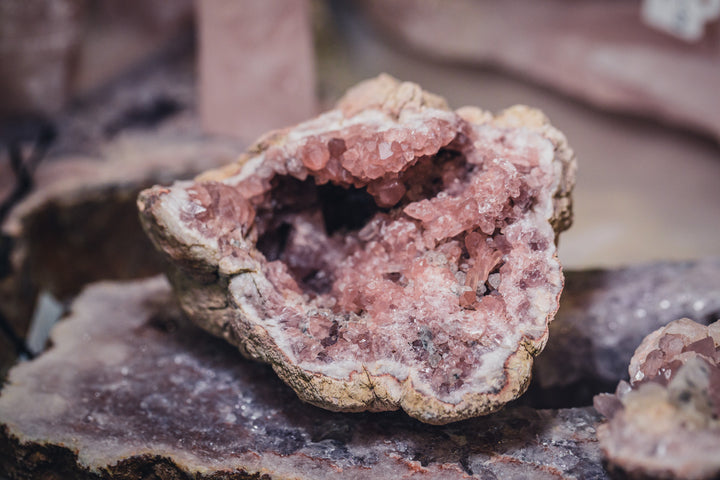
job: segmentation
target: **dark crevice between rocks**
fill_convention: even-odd
[[[697,322],[707,326],[715,322],[720,320],[720,310],[718,310],[705,315],[700,318],[696,320]],[[693,319],[692,318],[694,317],[693,313],[687,313],[681,316]]]
[[[175,312],[169,312],[159,311],[152,315],[146,325],[146,326],[162,333],[171,333],[176,331],[179,327],[174,315]]]
[[[426,452],[418,451],[412,456],[412,460],[420,463],[422,467],[426,467],[432,463],[436,460],[430,455]]]
[[[28,117],[8,119],[0,124],[0,149],[7,149],[10,167],[14,178],[9,192],[5,198],[0,199],[0,226],[2,226],[10,213],[34,188],[34,176],[36,168],[45,157],[48,151],[55,141],[58,135],[56,126],[50,119],[39,116],[28,116]],[[34,356],[23,339],[18,333],[0,308],[0,334],[6,337],[18,357],[25,358],[30,358]],[[16,248],[16,239],[4,232],[0,232],[0,281],[16,273],[11,260],[12,255]],[[32,147],[28,154],[24,153],[25,148],[29,143]]]
[[[0,333],[5,336],[15,350],[15,354],[19,357],[30,359],[32,359],[34,356],[25,342],[15,331],[8,320],[0,310]]]
[[[593,404],[593,400],[594,396],[602,393],[614,392],[617,385],[617,381],[611,382],[593,378],[585,378],[585,379],[563,386],[547,388],[540,386],[538,382],[532,382],[524,395],[511,404],[526,406],[537,409],[558,409],[582,407],[586,407]]]
[[[470,464],[469,459],[469,455],[465,453],[460,459],[458,463],[459,463],[463,471],[469,475],[473,475],[473,471]]]
[[[174,99],[166,96],[159,96],[146,103],[132,106],[121,112],[118,117],[110,121],[104,128],[104,133],[106,137],[111,138],[126,130],[133,129],[144,129],[156,127],[162,123],[180,112],[185,108],[181,103]]]

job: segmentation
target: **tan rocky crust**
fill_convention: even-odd
[[[599,427],[598,432],[601,448],[611,464],[634,477],[649,477],[698,480],[717,478],[720,473],[720,456],[717,451],[720,444],[720,321],[706,326],[685,318],[670,323],[647,336],[636,351],[629,365],[630,383],[620,382],[615,395],[603,394],[595,397],[595,408],[608,418],[609,422]]]
[[[380,411],[400,408],[424,422],[440,424],[489,413],[521,394],[528,385],[533,358],[544,346],[563,282],[555,245],[556,235],[571,223],[570,194],[574,180],[575,160],[564,138],[539,111],[518,105],[496,116],[470,106],[451,112],[441,98],[422,91],[419,86],[383,75],[352,88],[335,109],[300,125],[266,135],[234,164],[202,175],[193,182],[179,182],[170,188],[156,187],[143,192],[138,201],[143,225],[157,247],[166,253],[174,264],[169,275],[186,313],[198,324],[238,346],[245,356],[266,362],[306,401],[334,411]]]

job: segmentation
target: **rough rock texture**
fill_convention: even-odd
[[[520,395],[527,387],[533,357],[543,348],[563,283],[554,237],[571,223],[570,195],[576,163],[563,135],[552,127],[538,110],[516,106],[495,117],[471,106],[451,112],[441,98],[384,75],[351,89],[335,109],[300,125],[265,135],[239,162],[169,188],[159,187],[144,191],[138,201],[143,224],[156,245],[168,254],[175,266],[170,275],[185,311],[204,328],[235,343],[246,356],[267,362],[306,401],[332,410],[347,411],[402,409],[426,423],[445,423],[488,413]]]
[[[235,157],[239,147],[233,142],[199,138],[133,135],[106,144],[102,156],[53,159],[41,164],[35,175],[35,190],[14,208],[2,227],[2,234],[9,240],[7,273],[0,281],[0,312],[20,337],[26,334],[39,291],[46,290],[61,301],[77,294],[84,285],[102,279],[127,279],[151,276],[163,271],[162,259],[148,240],[138,220],[135,202],[139,191],[157,183],[169,183],[178,178],[189,178],[203,170],[226,163]],[[14,360],[14,348],[6,348],[0,358],[0,373]]]
[[[200,138],[180,138],[173,136],[134,135],[106,144],[102,155],[97,157],[56,159],[41,165],[36,174],[37,189],[14,209],[3,227],[4,231],[15,239],[16,247],[23,250],[23,255],[15,269],[29,268],[31,280],[41,288],[47,289],[59,298],[66,298],[77,293],[83,285],[101,279],[126,279],[152,275],[161,271],[161,259],[147,240],[137,219],[135,200],[140,190],[156,183],[169,183],[178,178],[188,178],[203,170],[223,164],[234,158],[239,146],[231,142]]]
[[[564,398],[571,402],[565,405],[587,404],[595,393],[611,390],[620,379],[627,379],[627,366],[636,348],[646,335],[678,318],[687,317],[706,325],[720,319],[720,257],[688,262],[664,262],[633,266],[620,269],[566,272],[566,282],[559,310],[550,328],[551,341],[535,363],[533,382],[545,395],[555,389],[557,394],[553,401]]]
[[[374,22],[388,33],[422,54],[445,61],[498,66],[607,109],[644,115],[720,138],[720,96],[715,94],[720,78],[720,45],[715,24],[709,25],[703,38],[695,43],[687,43],[653,29],[641,21],[641,4],[652,3],[635,0],[608,3],[602,0],[579,0],[570,4],[563,0],[538,0],[507,2],[468,0],[441,2],[430,0],[363,0],[363,4]],[[669,1],[666,5],[677,9],[677,23],[689,21],[694,3]],[[428,32],[452,32],[452,34],[428,34]]]
[[[703,479],[717,478],[720,473],[720,456],[717,451],[720,444],[720,320],[706,327],[687,318],[673,322],[647,336],[638,348],[630,363],[629,370],[631,381],[618,384],[616,395],[604,394],[595,397],[595,408],[609,418],[609,422],[599,427],[598,434],[604,454],[612,464],[633,476],[649,476],[666,478]]]
[[[230,161],[244,145],[202,137],[190,107],[194,103],[193,62],[179,51],[161,58],[85,98],[58,114],[54,122],[38,119],[10,122],[0,127],[0,142],[10,148],[0,148],[0,225],[0,312],[21,337],[29,326],[39,289],[48,289],[60,297],[75,295],[85,283],[102,278],[129,278],[154,274],[160,270],[158,255],[140,228],[134,203],[137,192],[148,185],[191,177],[199,172]],[[18,182],[11,166],[12,149],[19,151],[20,161],[32,173],[32,184]],[[14,360],[15,348],[0,348],[0,373]],[[21,184],[31,193],[22,199],[16,193]],[[12,206],[7,218],[3,215],[6,206]]]
[[[57,326],[52,335],[53,347],[36,360],[15,367],[0,397],[0,471],[12,479],[43,478],[209,478],[222,479],[274,478],[321,479],[394,478],[477,478],[606,479],[593,427],[600,417],[590,408],[551,411],[515,407],[491,416],[440,427],[426,425],[398,413],[370,414],[345,414],[329,412],[304,403],[264,365],[244,360],[234,347],[207,334],[181,316],[165,279],[156,278],[128,283],[100,283],[85,290],[72,307],[72,315]]]

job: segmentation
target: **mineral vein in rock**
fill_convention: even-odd
[[[138,202],[145,228],[157,246],[168,254],[174,265],[170,276],[186,313],[200,325],[236,344],[245,355],[267,362],[306,401],[333,410],[349,411],[402,409],[428,423],[445,423],[491,412],[523,392],[528,383],[533,356],[543,348],[564,280],[556,256],[555,235],[570,225],[570,193],[574,177],[574,157],[562,134],[550,126],[540,111],[515,106],[495,117],[474,107],[451,112],[442,99],[384,75],[353,88],[334,109],[301,125],[266,135],[235,164],[168,188],[156,187],[142,193]]]

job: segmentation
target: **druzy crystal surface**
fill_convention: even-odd
[[[334,109],[295,127],[267,134],[237,163],[169,188],[157,187],[142,193],[139,203],[144,226],[157,246],[168,254],[175,265],[170,276],[187,314],[201,325],[236,344],[245,355],[268,362],[303,399],[326,408],[345,411],[402,409],[425,422],[444,423],[490,412],[525,391],[533,358],[542,348],[564,283],[555,248],[556,233],[569,226],[574,157],[561,133],[551,127],[539,111],[517,106],[495,117],[474,107],[450,111],[443,100],[413,85],[382,76],[353,88]]]

